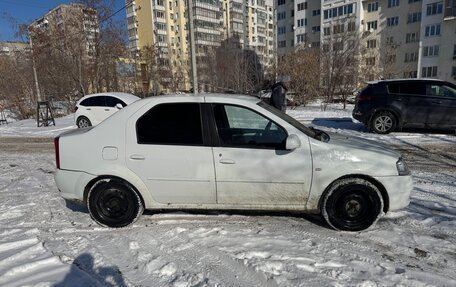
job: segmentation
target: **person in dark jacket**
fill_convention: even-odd
[[[286,94],[289,86],[290,78],[289,76],[281,76],[278,82],[272,86],[271,91],[272,89],[271,100],[271,105],[280,110],[284,112],[285,112],[286,108]]]

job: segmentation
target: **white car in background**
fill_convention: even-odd
[[[126,107],[94,128],[69,131],[55,138],[57,170],[55,180],[63,198],[80,202],[86,205],[92,218],[102,226],[121,227],[131,224],[147,209],[287,210],[322,214],[331,227],[339,230],[360,231],[370,227],[386,212],[400,209],[408,205],[412,186],[410,172],[399,154],[387,147],[372,141],[335,134],[330,134],[303,125],[294,119],[254,97],[206,94],[198,96],[159,96],[138,101]]]
[[[97,125],[105,119],[124,107],[140,99],[140,98],[128,93],[112,92],[104,93],[93,94],[85,96],[78,101],[75,107],[75,114],[74,116],[75,124],[80,128],[88,127]]]

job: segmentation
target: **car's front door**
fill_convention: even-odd
[[[106,106],[104,110],[105,112],[105,118],[109,117],[110,116],[116,112],[120,110],[119,109],[117,106],[119,104],[123,107],[127,106],[126,105],[124,102],[117,98],[112,96],[106,96]]]
[[[128,168],[138,175],[146,185],[151,195],[157,202],[167,204],[215,204],[215,176],[213,160],[212,147],[205,142],[201,114],[201,105],[197,102],[187,102],[189,103],[164,103],[149,107],[145,107],[128,120],[127,126],[126,159]]]
[[[431,119],[431,124],[436,127],[456,126],[456,89],[448,85],[441,83],[435,82],[437,83],[429,83],[427,86],[427,96],[430,100],[432,105],[432,109],[429,116]]]
[[[284,150],[287,137],[287,131],[279,125],[257,111],[244,107],[226,104],[211,104],[216,127],[219,144],[214,149],[214,159],[217,187],[217,203],[231,205],[304,205],[307,199],[311,181],[312,169],[311,157],[307,137],[301,138],[302,146],[296,150],[290,151]]]

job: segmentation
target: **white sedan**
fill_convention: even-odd
[[[68,200],[78,201],[86,205],[93,219],[102,226],[123,227],[135,222],[145,209],[287,210],[322,214],[330,226],[338,230],[359,231],[372,226],[382,214],[408,206],[412,186],[410,173],[399,153],[368,140],[323,132],[303,125],[294,119],[253,97],[226,95],[185,96],[178,95],[148,98],[129,105],[94,128],[74,130],[62,134],[55,139],[57,168],[55,179],[62,196]]]
[[[140,98],[128,93],[112,92],[93,94],[82,97],[77,103],[76,102],[74,120],[77,127],[82,128],[96,125],[116,112],[126,106],[140,99]]]

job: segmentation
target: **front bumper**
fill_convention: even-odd
[[[85,188],[90,181],[97,177],[94,175],[83,172],[75,171],[64,170],[58,169],[54,176],[55,181],[62,197],[67,200],[78,201],[84,201],[84,192]]]
[[[405,176],[399,176],[377,177],[374,178],[379,181],[385,188],[388,194],[389,200],[389,211],[393,211],[401,209],[409,205],[410,201],[410,195],[413,188],[413,184],[411,175]]]

